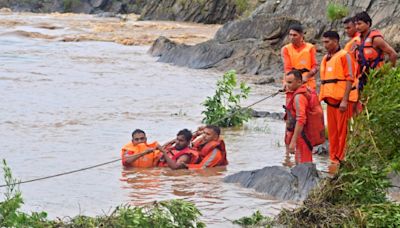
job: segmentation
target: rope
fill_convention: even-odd
[[[52,178],[66,175],[83,171],[103,166],[116,162],[121,160],[121,158],[114,160],[87,167],[82,168],[57,174],[47,176],[33,179],[24,181],[20,181],[14,184],[18,185],[48,179]],[[272,97],[276,96],[279,92],[283,92],[280,89],[279,91],[274,93],[243,108],[243,109],[247,109],[271,97]],[[234,115],[237,112],[241,110],[242,109],[239,109],[231,114],[231,115],[222,118],[216,121],[214,124],[229,117]],[[0,187],[1,188],[8,186],[7,184],[2,184]]]
[[[121,160],[121,158],[106,162],[91,166],[74,170],[57,174],[33,179],[24,181],[22,181],[15,183],[16,185],[28,183],[38,181],[52,178],[66,175],[82,171],[91,169],[102,166],[110,164]],[[4,185],[0,185],[0,189],[1,188],[8,186],[7,184],[2,184]]]

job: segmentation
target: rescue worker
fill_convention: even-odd
[[[294,92],[293,98],[286,107],[289,121],[296,124],[290,127],[293,129],[286,129],[294,133],[292,135],[289,139],[288,153],[295,153],[295,158],[296,164],[303,163],[312,162],[312,147],[310,148],[305,141],[302,135],[303,130],[305,123],[306,125],[307,117],[306,112],[308,108],[308,99],[302,94],[307,91],[307,87],[302,81],[302,76],[301,72],[297,70],[289,71],[286,77],[286,85],[288,90]]]
[[[225,145],[224,141],[220,137],[221,131],[219,127],[213,125],[209,125],[200,128],[197,132],[194,137],[193,144],[193,148],[199,152],[199,162],[196,164],[187,164],[188,169],[201,169],[210,167],[223,166],[229,165],[228,164]]]
[[[186,164],[194,164],[199,160],[199,156],[197,151],[190,148],[190,145],[192,137],[192,133],[187,129],[182,129],[184,130],[179,131],[175,140],[162,147],[160,146],[156,147],[162,152],[162,156],[158,165],[158,166],[163,167],[168,167],[174,170],[179,169],[183,169],[187,168]]]
[[[148,144],[146,135],[144,131],[140,129],[135,129],[132,134],[132,141],[124,145],[121,151],[122,164],[126,167],[146,168],[155,167],[158,161],[157,158],[160,151],[156,150],[158,144],[159,143],[155,142]]]
[[[358,47],[356,51],[356,55],[359,66],[359,71],[361,75],[359,79],[359,89],[362,90],[364,86],[367,82],[367,75],[370,69],[380,68],[384,63],[385,54],[388,55],[390,61],[393,67],[395,67],[397,58],[397,54],[395,50],[385,41],[380,31],[376,30],[371,30],[372,20],[368,14],[368,13],[364,11],[355,15],[355,22],[357,31],[360,33],[360,40],[358,43]]]
[[[318,66],[316,58],[316,50],[315,46],[310,43],[304,42],[304,33],[302,25],[292,25],[289,29],[289,35],[290,43],[282,47],[281,52],[284,68],[284,73],[286,74],[294,69],[298,70],[302,72],[303,82],[312,89],[316,89],[316,85],[315,76],[318,70]]]
[[[327,117],[328,125],[329,145],[330,159],[332,163],[338,163],[344,159],[347,133],[348,120],[352,115],[352,111],[353,103],[357,101],[358,95],[356,88],[352,87],[352,85],[355,79],[355,66],[352,62],[351,56],[344,50],[340,49],[338,32],[333,31],[328,31],[323,34],[322,42],[328,53],[323,57],[320,68],[321,68],[320,72],[321,84],[319,98],[327,103]]]

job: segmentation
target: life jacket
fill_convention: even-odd
[[[325,100],[326,103],[326,98],[332,98],[336,100],[341,101],[343,97],[346,87],[346,80],[344,71],[343,66],[341,60],[343,56],[347,56],[346,57],[347,64],[351,67],[351,73],[354,75],[355,67],[354,63],[351,58],[349,54],[344,50],[340,50],[331,57],[329,61],[327,61],[327,54],[323,59],[321,63],[320,70],[320,74],[321,82],[319,98],[321,100]],[[357,78],[354,76],[354,80],[349,96],[349,101],[356,102],[358,98],[357,85]],[[337,104],[331,106],[339,107]],[[328,105],[331,104],[327,102]]]
[[[180,157],[184,155],[188,155],[190,157],[190,161],[186,164],[194,164],[198,162],[199,158],[199,152],[188,147],[182,150],[177,150],[174,148],[172,148],[168,150],[168,155],[172,160],[177,161],[179,158]],[[160,161],[158,165],[160,167],[167,167],[168,165],[166,161]]]
[[[296,113],[294,105],[296,96],[306,96],[308,103],[306,110],[306,122],[301,133],[301,136],[311,151],[313,148],[313,146],[319,145],[325,142],[325,130],[323,110],[319,101],[317,93],[314,90],[307,87],[299,87],[294,93],[292,97],[287,104],[287,106],[283,106],[285,110],[286,114],[287,130],[289,132],[294,132],[295,127],[296,123]]]
[[[228,165],[228,160],[227,160],[225,144],[223,140],[219,138],[219,140],[212,141],[206,144],[199,147],[199,162],[196,164],[189,164],[186,166],[190,169],[200,169],[204,168],[220,166],[224,166]]]
[[[379,49],[375,49],[373,46],[373,42],[374,38],[379,37],[383,37],[379,30],[371,30],[367,35],[364,40],[360,39],[357,44],[356,55],[357,60],[359,67],[359,72],[361,73],[359,87],[361,91],[367,82],[367,75],[370,69],[380,68],[384,63],[384,53]]]
[[[311,53],[311,49],[315,46],[309,43],[305,43],[306,46],[299,51],[295,48],[293,44],[290,43],[285,46],[288,52],[290,57],[290,61],[292,65],[292,70],[299,70],[302,74],[303,76],[307,74],[311,69],[312,68],[312,64],[311,60],[312,58]],[[307,84],[314,89],[315,87],[315,79],[316,78],[312,77],[308,79]]]
[[[125,156],[128,155],[132,155],[139,154],[143,152],[148,149],[152,149],[156,148],[158,143],[157,142],[149,143],[151,144],[142,143],[135,145],[134,146],[132,142],[130,142],[123,147],[121,151],[122,164],[127,167],[146,168],[155,167],[158,160],[158,156],[160,152],[160,151],[156,150],[153,152],[145,155],[141,157],[135,161],[130,163],[126,163],[125,159],[126,160]]]

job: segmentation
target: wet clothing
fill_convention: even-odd
[[[131,142],[130,142],[123,146],[124,147],[121,149],[121,153],[122,163],[125,167],[148,168],[157,166],[158,158],[160,151],[156,150],[152,152],[141,157],[135,161],[130,163],[126,163],[126,156],[134,155],[139,154],[147,150],[148,149],[155,149],[159,143],[155,142],[149,144],[145,143],[142,143],[135,145]]]
[[[198,151],[192,149],[188,147],[185,148],[181,150],[178,150],[174,147],[170,147],[172,148],[166,148],[168,156],[174,161],[177,162],[177,161],[181,156],[185,155],[189,156],[189,161],[185,164],[193,164],[197,163],[199,159],[199,155]],[[158,164],[159,167],[168,167],[168,165],[166,161],[161,158],[160,162]],[[162,153],[161,156],[162,158]]]
[[[218,140],[212,141],[206,144],[201,144],[201,142],[198,142],[198,144],[193,146],[199,151],[199,162],[196,164],[189,164],[186,166],[190,169],[202,169],[212,167],[220,166],[224,166],[228,165],[228,163],[224,141],[220,139],[221,140]]]

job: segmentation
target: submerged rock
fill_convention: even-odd
[[[315,164],[309,163],[298,165],[290,169],[285,167],[278,166],[266,167],[265,168],[252,171],[242,171],[238,173],[230,175],[224,178],[224,182],[229,183],[237,183],[246,188],[252,188],[259,192],[267,194],[282,200],[304,200],[310,191],[312,189],[317,185],[320,179]]]

